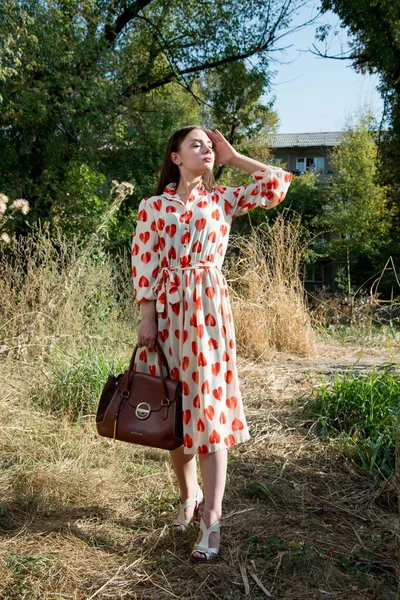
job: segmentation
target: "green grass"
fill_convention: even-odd
[[[128,368],[128,360],[123,360],[110,355],[102,354],[96,347],[90,347],[73,354],[61,350],[47,367],[46,376],[41,379],[40,383],[36,383],[31,389],[31,399],[34,404],[52,413],[67,414],[71,420],[76,420],[96,411],[99,397],[110,373],[117,375]]]
[[[357,461],[371,474],[378,474],[382,477],[388,477],[395,471],[396,444],[398,449],[400,417],[400,376],[395,364],[385,365],[382,371],[375,370],[366,374],[350,372],[335,376],[331,382],[319,388],[311,404],[312,410],[317,419],[313,431],[324,439],[334,437],[341,443],[346,454]]]

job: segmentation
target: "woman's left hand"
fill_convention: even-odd
[[[206,129],[204,130],[213,143],[213,147],[216,154],[215,162],[222,165],[231,163],[233,159],[239,156],[237,152],[233,147],[224,137],[221,132],[217,129],[215,129],[215,133],[210,130]]]

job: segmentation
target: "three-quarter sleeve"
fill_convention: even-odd
[[[159,269],[159,251],[158,236],[153,209],[150,205],[150,201],[146,198],[141,201],[138,209],[137,222],[136,228],[133,235],[131,251],[132,263],[132,277],[136,302],[139,303],[143,300],[156,300],[155,283],[156,285]]]
[[[234,188],[235,187],[226,188],[224,199],[231,204],[231,211],[232,219],[246,214],[250,210],[257,207],[265,209],[273,208],[284,200],[292,178],[292,174],[285,171],[279,167],[268,166],[251,174],[255,181],[251,184]]]

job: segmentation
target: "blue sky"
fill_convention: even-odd
[[[352,118],[356,113],[370,108],[378,120],[381,116],[383,104],[377,89],[378,77],[358,74],[352,68],[349,61],[321,59],[306,51],[315,42],[321,50],[325,50],[324,44],[315,41],[314,36],[315,25],[289,35],[281,40],[281,46],[292,46],[283,53],[274,53],[274,57],[285,64],[271,65],[278,71],[273,82],[271,94],[264,96],[267,101],[273,94],[276,98],[274,108],[278,113],[280,122],[278,133],[337,131],[344,129],[347,120]],[[339,35],[330,39],[329,54],[335,54],[346,48],[347,35],[341,30]],[[304,7],[294,23],[306,21],[312,13],[311,2],[309,7]],[[318,23],[338,24],[338,18],[330,12],[319,19]]]

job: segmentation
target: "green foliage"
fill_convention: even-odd
[[[32,207],[28,219],[64,223],[67,229],[74,229],[80,213],[89,225],[102,210],[105,199],[103,181],[113,179],[135,181],[136,195],[126,201],[113,232],[113,248],[117,249],[130,236],[139,199],[153,192],[166,141],[172,131],[181,125],[201,121],[202,117],[200,106],[206,92],[198,80],[202,73],[218,68],[215,77],[221,81],[215,101],[221,109],[228,98],[240,101],[240,117],[244,135],[256,136],[260,125],[271,119],[271,111],[257,102],[269,83],[267,54],[285,30],[300,1],[295,0],[282,7],[279,1],[254,0],[250,3],[229,0],[223,3],[198,0],[123,2],[108,3],[101,0],[82,0],[63,2],[52,0],[17,3],[7,0],[0,4],[0,81],[2,85],[2,104],[0,114],[0,189],[9,196],[26,198]],[[253,69],[247,71],[242,62],[231,68],[237,61],[257,54],[261,76]],[[20,232],[25,234],[27,227],[21,225]]]
[[[395,365],[389,365],[383,372],[373,371],[365,375],[349,371],[342,376],[336,375],[331,383],[318,388],[312,407],[313,413],[317,415],[317,421],[313,429],[324,438],[337,436],[340,443],[347,454],[362,465],[371,474],[376,473],[380,476],[389,477],[395,469],[396,445],[399,441],[400,409],[400,377]]]
[[[382,245],[386,240],[390,216],[387,208],[386,197],[387,189],[380,184],[378,153],[377,146],[369,126],[369,118],[362,118],[359,123],[345,131],[340,145],[333,149],[331,159],[334,174],[326,188],[326,201],[322,208],[322,212],[316,220],[321,226],[326,228],[330,231],[343,236],[332,239],[330,246],[332,254],[342,258],[348,250],[357,254],[363,253],[368,256],[376,255]]]
[[[62,350],[49,367],[50,374],[45,382],[31,390],[31,399],[34,404],[53,413],[62,414],[67,414],[70,419],[74,420],[95,412],[100,394],[109,374],[112,373],[116,375],[125,370],[127,366],[125,361],[109,355],[102,355],[96,347],[90,347],[80,351],[75,355],[71,355]]]

